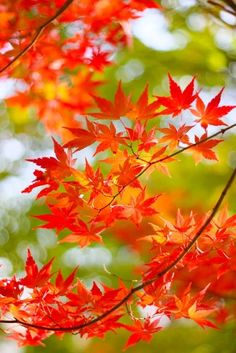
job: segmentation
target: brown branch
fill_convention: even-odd
[[[44,22],[43,24],[39,26],[31,40],[29,44],[18,53],[10,62],[0,69],[0,74],[2,73],[10,67],[20,58],[28,52],[37,41],[43,32],[49,24],[50,24],[64,12],[69,6],[73,1],[74,0],[67,0],[62,6],[62,7],[58,9],[56,13]]]
[[[99,213],[103,210],[110,206],[117,197],[123,192],[125,188],[131,184],[146,172],[152,165],[163,162],[184,152],[185,151],[202,144],[203,143],[221,134],[223,135],[225,132],[233,128],[234,127],[236,127],[236,123],[235,123],[203,139],[197,142],[181,149],[173,153],[152,162],[144,161],[149,164],[138,174],[126,184],[122,186],[120,190],[114,195],[112,196],[110,201],[105,205],[98,210]]]
[[[136,159],[141,161],[147,164],[150,164],[150,161],[148,161],[140,157],[138,153],[135,152],[133,147],[131,143],[130,145],[127,146],[130,148],[130,149],[132,153],[135,157]]]
[[[153,278],[144,282],[137,286],[132,288],[126,296],[110,309],[104,313],[91,320],[81,324],[76,325],[69,327],[49,327],[22,321],[18,319],[10,320],[0,320],[0,323],[16,324],[20,324],[26,327],[39,329],[49,331],[58,331],[65,332],[78,331],[84,328],[92,325],[104,319],[114,312],[127,302],[132,295],[138,291],[143,289],[165,275],[168,272],[174,268],[185,256],[196,242],[201,235],[212,220],[219,209],[234,180],[236,177],[236,167],[232,173],[219,197],[217,201],[210,214],[203,224],[199,229],[196,234],[190,242],[177,258],[165,268],[161,271]]]
[[[236,4],[232,1],[228,0],[226,4],[223,4],[213,0],[208,0],[207,3],[213,6],[217,7],[222,10],[234,16],[236,16]]]
[[[223,135],[225,132],[233,128],[234,127],[236,127],[236,123],[235,123],[211,135],[195,143],[180,149],[172,154],[164,157],[155,161],[151,162],[151,165],[161,162],[162,162],[168,159],[169,158],[173,157],[187,150],[202,144],[203,143],[221,134]]]

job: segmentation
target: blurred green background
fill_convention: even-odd
[[[125,90],[132,93],[135,98],[139,96],[148,81],[151,94],[166,94],[168,90],[168,71],[183,87],[195,75],[199,86],[208,101],[222,86],[226,87],[223,97],[223,104],[235,104],[236,96],[235,88],[236,76],[236,17],[215,6],[206,6],[204,2],[200,4],[191,0],[163,1],[164,12],[147,10],[142,18],[133,21],[133,43],[131,47],[117,52],[114,59],[116,64],[97,76],[105,75],[106,84],[100,89],[101,95],[112,98],[117,86],[117,81],[122,80]],[[50,137],[46,135],[43,126],[38,121],[34,111],[6,107],[3,98],[0,108],[0,242],[1,249],[0,258],[0,277],[10,276],[14,273],[22,274],[26,251],[29,247],[39,264],[44,264],[50,257],[55,256],[55,270],[62,266],[64,274],[69,273],[74,266],[79,265],[79,275],[89,285],[94,279],[102,280],[111,285],[116,281],[104,271],[104,264],[113,272],[124,278],[134,278],[133,267],[142,263],[141,255],[123,239],[115,240],[110,236],[105,237],[104,246],[93,246],[87,249],[81,249],[68,244],[57,245],[57,238],[52,231],[35,228],[38,223],[31,215],[46,212],[42,201],[33,202],[34,196],[19,193],[32,179],[33,166],[24,159],[33,157],[52,154],[52,145]],[[181,163],[174,163],[171,167],[172,179],[159,174],[149,180],[149,189],[156,192],[169,192],[173,194],[173,207],[189,208],[193,207],[205,210],[212,207],[236,158],[236,140],[234,133],[229,133],[218,149],[220,163],[205,162],[196,167],[191,157],[181,155]],[[130,352],[156,352],[169,353],[173,352],[212,353],[236,353],[236,327],[234,322],[219,330],[202,329],[191,323],[179,320],[156,335],[150,344],[142,343],[130,349]],[[105,339],[83,340],[77,336],[66,334],[62,341],[53,336],[46,341],[46,347],[32,347],[19,349],[3,335],[1,336],[0,353],[24,351],[25,353],[42,352],[89,352],[93,351],[104,353],[120,352],[128,336],[119,330],[117,334],[109,334]],[[7,93],[5,85],[3,95],[11,94],[12,87],[10,82]],[[236,203],[229,200],[231,211],[236,211]],[[228,117],[233,121],[234,113]]]

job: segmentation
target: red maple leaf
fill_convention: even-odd
[[[133,332],[129,338],[124,348],[124,350],[142,340],[148,342],[152,339],[153,334],[161,330],[163,328],[159,326],[158,327],[160,319],[159,318],[151,321],[151,319],[150,318],[146,318],[144,322],[140,322],[142,321],[135,319],[134,321],[134,325],[132,326],[127,326],[129,325],[124,326],[130,331]]]
[[[158,114],[165,115],[167,115],[172,114],[173,118],[179,114],[184,110],[188,109],[196,98],[198,96],[197,95],[194,91],[194,86],[195,76],[183,91],[182,91],[180,87],[173,79],[170,74],[168,75],[169,79],[170,97],[165,97],[157,96],[157,100],[159,104],[165,107],[165,109]]]
[[[19,280],[19,283],[28,287],[28,288],[32,288],[44,286],[49,280],[52,275],[51,272],[52,263],[54,259],[52,259],[45,265],[39,270],[37,265],[31,254],[30,250],[28,250],[28,253],[25,267],[26,275],[25,277]]]
[[[15,339],[20,347],[27,346],[36,346],[40,345],[44,347],[46,345],[41,341],[47,337],[47,333],[44,331],[40,330],[28,329],[28,327],[25,333],[21,332],[13,331],[9,336],[9,338]]]
[[[145,130],[145,126],[141,124],[142,123],[138,120],[137,120],[133,128],[130,128],[126,127],[126,132],[127,130],[128,136],[125,138],[129,141],[136,141],[140,142],[139,146],[138,147],[138,151],[144,150],[144,151],[148,152],[151,148],[157,144],[156,131],[156,129],[154,128],[148,131]]]
[[[125,139],[122,137],[123,133],[121,132],[117,133],[116,129],[113,123],[111,121],[110,126],[108,126],[101,124],[96,124],[98,131],[96,139],[99,143],[94,153],[94,157],[97,153],[107,150],[105,149],[111,149],[113,153],[117,153],[120,144],[126,144]]]
[[[102,238],[100,234],[105,228],[105,226],[98,226],[95,224],[88,225],[84,222],[82,220],[78,220],[77,222],[78,224],[73,226],[72,229],[73,233],[72,233],[68,235],[59,242],[62,243],[66,243],[64,242],[73,243],[77,243],[82,247],[88,246],[91,242],[102,242]]]
[[[41,228],[51,229],[55,229],[56,231],[60,231],[66,228],[71,229],[72,226],[75,221],[77,215],[72,206],[68,205],[64,207],[58,207],[58,205],[54,205],[56,206],[50,206],[50,214],[45,214],[37,216],[33,216],[36,218],[46,222],[48,222],[44,224],[39,226]]]
[[[11,279],[1,279],[0,282],[0,295],[7,298],[4,298],[4,300],[1,296],[1,303],[3,303],[5,299],[8,302],[14,301],[20,297],[23,292],[23,288],[20,284],[18,280],[16,280],[15,276]]]
[[[95,142],[96,140],[96,135],[94,129],[92,130],[93,129],[86,130],[82,128],[71,128],[67,127],[66,129],[70,131],[76,138],[71,140],[64,145],[64,148],[75,148],[75,152],[83,149],[89,146]]]
[[[46,195],[53,190],[57,189],[61,180],[62,180],[66,177],[71,175],[71,166],[70,166],[73,162],[70,157],[70,154],[65,152],[63,147],[53,139],[54,145],[54,151],[57,158],[53,157],[46,157],[34,159],[28,159],[26,160],[34,163],[41,168],[45,169],[45,171],[35,170],[34,174],[36,177],[31,185],[23,190],[22,193],[27,193],[31,192],[35,188],[41,186],[50,185],[45,188],[38,194],[37,198],[39,198]]]
[[[193,114],[197,117],[196,122],[200,122],[202,127],[205,129],[210,125],[218,126],[219,125],[227,125],[221,119],[226,115],[233,109],[236,107],[236,106],[219,106],[220,101],[223,90],[223,87],[218,94],[205,106],[205,105],[201,98],[198,95],[196,102],[196,108],[194,108],[190,109]]]
[[[99,48],[97,49],[93,49],[91,57],[86,61],[88,61],[88,65],[90,66],[94,69],[102,72],[105,66],[107,66],[111,64],[111,62],[109,58],[110,55],[111,57],[111,53],[109,52],[103,51]]]
[[[60,295],[65,293],[72,288],[72,286],[75,276],[77,269],[76,267],[69,276],[65,279],[64,279],[62,275],[61,270],[59,270],[59,271],[56,278],[55,282],[55,286],[57,289],[57,294],[61,294]]]

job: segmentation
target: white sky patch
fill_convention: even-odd
[[[122,246],[118,251],[117,255],[116,256],[116,263],[123,263],[137,265],[141,263],[139,252],[135,251],[128,246]]]
[[[1,229],[0,232],[0,246],[1,246],[8,242],[9,238],[9,233],[7,229]],[[0,227],[2,226],[0,222]]]
[[[11,275],[13,268],[12,264],[10,260],[4,257],[0,257],[0,278],[3,277],[1,278],[9,277],[7,276]]]
[[[144,67],[143,63],[139,60],[137,59],[130,59],[126,64],[122,66],[117,70],[116,75],[117,80],[122,80],[122,82],[129,82],[137,78],[143,74],[144,72]]]
[[[9,138],[11,139],[6,139],[1,142],[0,143],[1,153],[3,156],[5,158],[11,161],[16,161],[20,159],[24,156],[25,150],[24,146],[20,141],[15,138]]]
[[[36,233],[37,239],[40,245],[44,248],[51,248],[56,247],[57,243],[57,239],[54,231],[50,229],[37,228]]]
[[[23,348],[18,347],[16,342],[10,341],[10,340],[6,342],[1,342],[0,345],[0,352],[3,353],[22,353],[24,352]],[[10,324],[9,327],[11,327]]]
[[[219,48],[227,51],[233,48],[235,40],[235,35],[232,30],[225,28],[221,28],[217,30],[215,34],[215,40],[216,44]]]
[[[18,174],[14,176],[10,176],[5,178],[1,181],[0,182],[0,201],[3,207],[5,206],[7,209],[11,202],[11,201],[15,200],[14,204],[15,203],[17,203],[19,199],[25,199],[26,203],[28,203],[29,198],[31,199],[34,197],[31,193],[31,196],[24,194],[21,193],[24,188],[30,184],[33,178],[33,171],[34,169],[28,166],[26,162],[23,162],[25,168],[21,167],[21,173]]]
[[[163,14],[156,10],[151,9],[144,11],[143,16],[132,22],[132,30],[133,34],[147,46],[156,50],[165,51],[169,51],[183,48],[187,43],[187,39],[185,35],[180,31],[176,31],[172,33],[168,30],[168,23]]]
[[[22,92],[26,90],[27,89],[27,85],[23,80],[15,79],[7,79],[3,78],[5,79],[0,79],[0,99],[3,99],[11,97],[17,92]]]
[[[67,266],[72,267],[78,266],[82,267],[87,266],[85,267],[101,266],[105,265],[106,266],[110,264],[112,260],[112,256],[110,251],[108,249],[101,247],[95,247],[93,248],[86,248],[82,249],[78,248],[73,248],[66,251],[63,257],[63,261]]]
[[[0,185],[0,189],[1,199],[3,196],[6,201],[7,201],[11,198],[13,198],[20,194],[25,184],[25,180],[23,180],[19,177],[15,176],[11,176],[1,181]]]
[[[184,8],[188,8],[193,6],[196,5],[197,1],[195,0],[180,0],[178,1],[180,5],[180,6]],[[171,4],[171,1],[170,2]]]
[[[149,317],[153,318],[152,322],[153,321],[158,318],[160,318],[160,320],[159,325],[162,327],[166,327],[170,325],[171,321],[166,315],[156,315],[157,307],[154,305],[148,305],[144,308],[140,307],[138,308],[143,318],[144,317]]]
[[[220,16],[222,20],[230,25],[234,25],[235,27],[236,23],[236,19],[235,16],[225,11],[221,11],[220,14]]]
[[[207,24],[207,21],[205,16],[200,14],[194,13],[188,16],[186,20],[187,22],[188,27],[192,30],[196,31],[200,31],[199,32],[204,30]]]

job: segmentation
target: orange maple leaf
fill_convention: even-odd
[[[213,148],[221,142],[224,140],[212,139],[211,139],[192,147],[191,148],[190,150],[193,151],[193,157],[195,161],[196,164],[198,164],[203,158],[211,160],[218,160],[216,154],[212,149]],[[203,134],[201,137],[195,136],[195,143],[198,143],[206,138],[207,138],[207,134]]]
[[[157,101],[151,102],[153,103],[148,103],[148,84],[147,84],[136,103],[137,104],[133,104],[132,109],[128,112],[127,116],[132,119],[139,120],[148,120],[153,118],[158,115],[157,109],[160,107],[160,103]]]
[[[181,142],[185,144],[188,144],[189,142],[189,136],[187,135],[188,131],[194,126],[183,125],[178,128],[171,124],[170,123],[168,128],[159,128],[157,129],[165,135],[160,138],[159,142],[163,143],[165,142],[169,142],[169,144],[168,145],[171,150],[175,149],[179,144]]]
[[[120,81],[114,98],[114,103],[113,103],[106,99],[97,96],[93,96],[93,97],[97,104],[101,112],[97,113],[93,112],[89,114],[97,118],[104,119],[110,119],[119,120],[122,116],[126,116],[128,112],[132,109],[132,104],[130,98],[130,96],[126,96],[122,88],[121,82]]]

